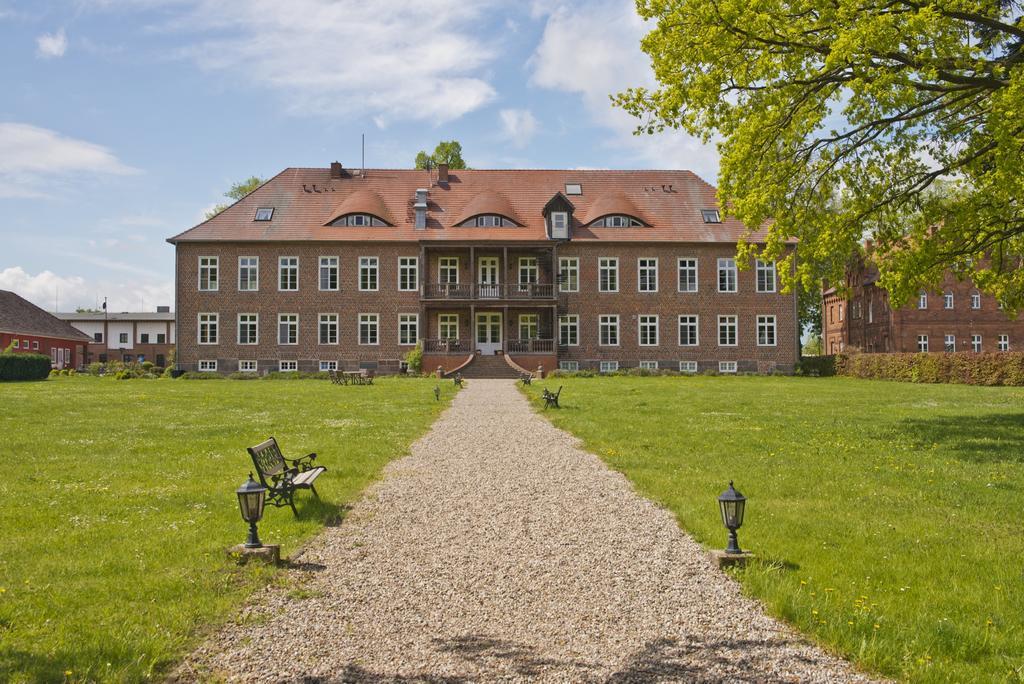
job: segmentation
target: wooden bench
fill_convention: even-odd
[[[328,373],[330,381],[334,384],[346,384],[344,377],[340,375],[336,370],[329,370]]]
[[[542,392],[542,396],[545,402],[545,408],[553,407],[560,408],[559,403],[559,396],[563,386],[559,386],[558,391],[552,394],[546,387]]]
[[[275,438],[271,437],[265,441],[247,449],[252,459],[262,485],[268,489],[266,502],[277,507],[290,506],[297,517],[297,512],[294,502],[294,493],[300,489],[308,489],[319,498],[314,486],[315,479],[328,469],[323,466],[315,465],[316,452],[298,459],[289,459],[283,456]]]
[[[456,373],[453,379],[454,386],[459,387],[463,387],[463,379],[460,373]]]

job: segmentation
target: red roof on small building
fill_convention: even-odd
[[[426,170],[369,169],[363,174],[344,171],[341,178],[331,178],[330,168],[288,168],[218,215],[172,238],[168,242],[215,241],[541,241],[548,239],[543,208],[559,191],[567,196],[575,208],[571,239],[612,241],[735,242],[744,237],[755,242],[764,239],[764,227],[749,234],[745,226],[734,218],[723,218],[722,223],[705,223],[700,210],[718,208],[715,188],[691,172],[676,170],[451,170],[448,183],[432,184]],[[375,214],[394,225],[390,227],[337,227],[325,225],[339,216],[352,211]],[[502,213],[521,225],[517,227],[460,227],[456,224],[480,213]],[[649,225],[617,229],[584,225],[610,212],[633,215]],[[416,188],[429,188],[426,229],[416,231],[414,205]],[[274,207],[271,221],[254,221],[257,207]],[[580,184],[582,194],[566,193],[566,184]]]
[[[66,322],[59,319],[11,291],[0,290],[0,332],[70,340],[80,342],[91,342],[92,339]]]

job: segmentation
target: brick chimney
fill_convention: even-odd
[[[449,165],[445,163],[440,163],[442,164],[438,164],[438,184],[447,184],[449,181]]]
[[[330,179],[340,179],[342,176],[342,170],[343,168],[341,163],[335,161],[330,164]]]

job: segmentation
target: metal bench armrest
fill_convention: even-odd
[[[314,452],[296,459],[285,458],[285,462],[292,464],[293,467],[303,471],[314,467],[314,462],[318,455]]]

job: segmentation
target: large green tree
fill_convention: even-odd
[[[462,156],[462,148],[460,143],[455,140],[439,142],[432,154],[422,151],[418,152],[415,159],[415,169],[433,168],[440,164],[447,164],[450,169],[463,169],[468,168]]]
[[[844,266],[866,236],[873,237],[882,282],[897,303],[905,301],[922,286],[939,283],[946,267],[974,281],[1015,309],[1024,304],[1024,270],[1017,266],[1024,249],[1024,64],[1022,0],[637,0],[639,15],[656,23],[641,45],[651,58],[658,87],[631,89],[614,97],[617,104],[642,119],[637,133],[656,133],[666,128],[681,128],[708,141],[717,139],[721,155],[720,198],[727,210],[750,226],[769,225],[766,256],[781,257],[785,238],[795,235],[801,242],[794,276],[780,268],[788,285],[796,278],[811,290],[819,274],[841,284]],[[743,244],[741,257],[760,248]]]
[[[266,182],[266,179],[255,176],[251,176],[250,178],[233,184],[228,191],[224,193],[224,196],[232,200],[232,202],[238,201]],[[225,210],[231,204],[226,203],[216,205],[206,212],[205,219],[209,219]]]

